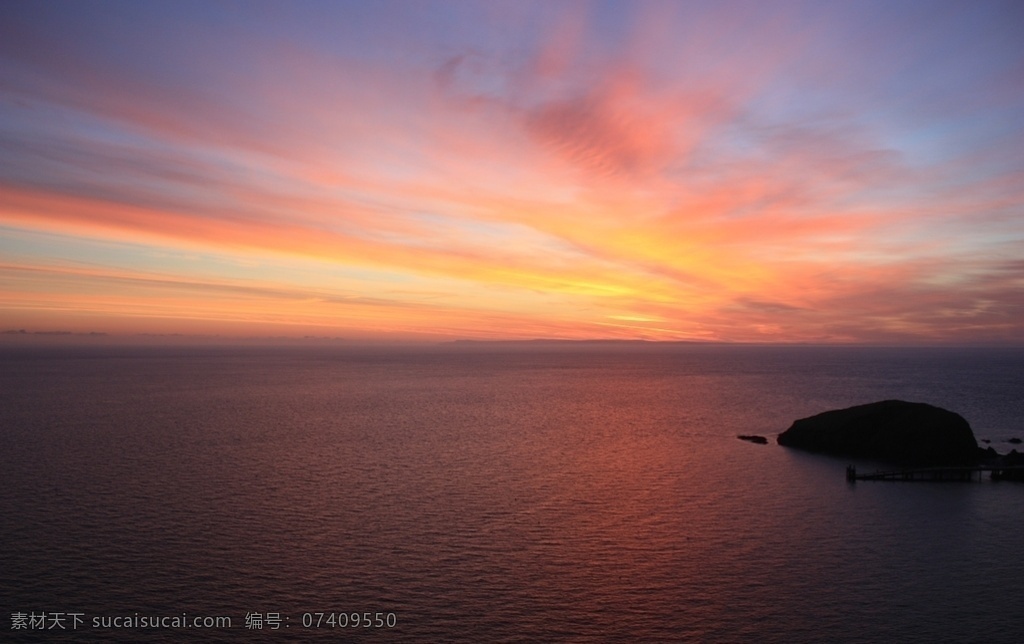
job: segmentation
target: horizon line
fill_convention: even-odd
[[[496,345],[507,346],[644,346],[648,347],[695,346],[826,347],[893,348],[981,348],[1022,349],[1024,344],[995,341],[974,341],[908,340],[878,341],[807,340],[749,341],[718,339],[579,338],[538,337],[530,338],[480,338],[426,339],[395,337],[354,337],[309,335],[244,335],[165,333],[123,333],[96,331],[6,329],[0,332],[0,343],[10,347],[13,338],[39,341],[32,344],[58,344],[62,340],[118,344],[137,341],[152,345],[200,343],[207,346],[253,344],[267,346],[304,344],[308,345],[325,344],[351,346],[383,346],[466,347]]]

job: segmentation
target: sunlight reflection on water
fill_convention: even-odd
[[[736,433],[776,434],[802,414],[908,393],[955,410],[967,394],[987,402],[983,423],[995,433],[1010,431],[1022,369],[1021,355],[901,354],[899,361],[880,351],[700,347],[663,352],[532,353],[424,351],[410,354],[257,352],[62,356],[43,354],[7,356],[0,419],[3,430],[2,542],[10,562],[0,583],[4,610],[75,610],[97,615],[152,611],[235,615],[236,630],[212,634],[227,639],[257,635],[241,629],[246,611],[279,612],[294,619],[309,611],[390,611],[399,615],[396,629],[360,632],[365,639],[498,641],[541,640],[864,641],[1013,640],[1024,631],[1020,602],[1019,518],[1024,510],[1024,488],[1010,484],[924,485],[845,483],[841,460],[737,441]],[[339,633],[306,629],[303,637],[331,637]],[[169,633],[149,632],[147,638],[174,640]]]

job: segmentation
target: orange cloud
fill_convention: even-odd
[[[597,5],[493,6],[473,14],[482,35],[438,43],[419,31],[411,45],[401,24],[390,25],[366,51],[274,30],[257,44],[241,36],[195,35],[194,51],[150,49],[146,39],[128,40],[139,57],[111,57],[82,31],[63,32],[38,24],[4,28],[5,96],[0,112],[0,225],[12,231],[43,231],[81,240],[74,259],[3,245],[4,313],[42,320],[48,314],[200,321],[230,326],[329,327],[378,334],[823,340],[1019,338],[1020,271],[1004,269],[1021,253],[1020,129],[1002,113],[1017,104],[992,79],[1013,77],[1013,68],[1001,68],[985,81],[960,81],[982,93],[968,107],[936,104],[915,76],[932,71],[927,52],[913,50],[893,63],[873,50],[849,57],[847,26],[781,8],[694,7],[660,3],[617,8],[628,20]],[[89,240],[116,241],[173,255],[154,272],[87,247]],[[199,252],[260,267],[247,276],[188,265],[187,255]],[[507,32],[522,29],[514,47]]]

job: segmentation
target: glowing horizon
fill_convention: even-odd
[[[613,339],[820,342],[1024,343],[1024,11],[1013,3],[389,3],[248,3],[117,3],[9,2],[0,7],[0,330],[301,336],[321,335],[376,339]]]

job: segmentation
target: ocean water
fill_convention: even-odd
[[[1020,642],[1024,638],[1024,483],[846,483],[847,461],[780,448],[773,439],[795,419],[833,408],[890,398],[929,402],[961,413],[1001,453],[1024,434],[1024,353],[1020,350],[709,346],[568,348],[471,346],[408,349],[4,349],[0,357],[0,638],[16,641],[373,641]],[[766,446],[738,441],[740,433],[767,435]],[[203,626],[215,617],[229,617],[232,625]]]

